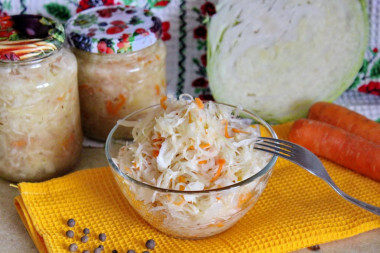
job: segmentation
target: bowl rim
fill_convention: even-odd
[[[152,190],[164,193],[171,193],[187,195],[202,194],[208,193],[225,191],[240,187],[247,184],[252,182],[257,178],[265,174],[274,166],[276,162],[278,157],[277,155],[273,155],[269,162],[258,172],[250,177],[242,181],[223,187],[205,190],[188,191],[182,190],[184,191],[158,187],[145,183],[127,175],[127,174],[120,170],[118,166],[114,162],[111,156],[110,152],[110,148],[112,137],[114,133],[118,128],[120,124],[116,123],[109,133],[106,140],[105,145],[105,152],[108,163],[111,165],[112,170],[118,174],[125,179],[140,186],[142,186]],[[271,126],[265,121],[260,117],[254,113],[241,107],[241,111],[247,113],[251,116],[268,130],[274,139],[278,139],[277,135]],[[149,109],[160,106],[160,104],[155,104],[135,111],[122,118],[121,120],[124,120],[134,115]],[[240,107],[224,103],[216,102],[212,101],[213,103],[227,106],[235,108],[239,108]]]

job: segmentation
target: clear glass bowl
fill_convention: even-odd
[[[133,141],[131,137],[131,132],[132,128],[116,124],[109,134],[106,143],[105,150],[107,159],[111,167],[115,179],[121,190],[133,208],[144,219],[155,228],[164,233],[178,238],[187,239],[199,239],[215,235],[224,231],[231,227],[251,209],[262,193],[271,175],[272,169],[277,160],[277,156],[272,156],[268,163],[259,172],[248,178],[235,184],[220,188],[200,191],[181,191],[156,187],[137,180],[124,173],[118,166],[116,160],[120,148],[125,145],[127,141]],[[246,110],[239,110],[241,118],[248,118],[252,120],[251,124],[258,124],[260,128],[261,134],[268,137],[277,138],[275,133],[269,124],[256,115]],[[155,105],[135,112],[130,114],[123,119],[127,120],[136,120],[140,119],[151,110],[160,105]],[[197,206],[200,211],[199,213],[189,212],[193,200],[199,198],[202,200],[202,207]],[[235,108],[234,106],[223,104],[223,105]]]

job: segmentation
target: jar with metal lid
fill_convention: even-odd
[[[79,160],[83,137],[81,128],[78,90],[77,83],[77,64],[75,56],[67,49],[63,47],[65,36],[63,26],[50,19],[37,15],[17,15],[0,18],[0,177],[13,181],[39,181],[60,175],[69,170]]]
[[[78,80],[80,99],[82,123],[84,134],[91,138],[104,141],[117,120],[136,110],[159,103],[160,99],[166,92],[166,80],[165,69],[166,47],[160,38],[161,32],[161,21],[148,10],[135,7],[103,6],[84,11],[71,18],[66,24],[66,35],[78,62]]]

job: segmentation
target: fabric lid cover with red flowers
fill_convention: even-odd
[[[27,14],[23,15],[17,15],[0,17],[0,62],[31,61],[45,57],[50,55],[61,48],[64,42],[65,38],[64,28],[61,24],[40,15],[32,15]]]
[[[160,38],[162,30],[160,18],[156,17],[150,10],[129,6],[103,6],[86,10],[79,13],[70,19],[65,26],[69,44],[74,47],[81,50],[93,53],[111,54],[116,53],[124,53],[137,51],[143,49],[152,45]]]

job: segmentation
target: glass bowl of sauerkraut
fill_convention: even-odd
[[[239,107],[213,102],[204,102],[183,93],[178,99],[163,97],[160,104],[139,110],[118,121],[106,140],[106,155],[118,185],[128,201],[137,213],[156,229],[174,237],[185,239],[198,239],[208,237],[223,232],[232,226],[248,212],[256,202],[266,186],[277,157],[265,152],[254,149],[258,136],[278,138],[269,124],[253,113]]]

